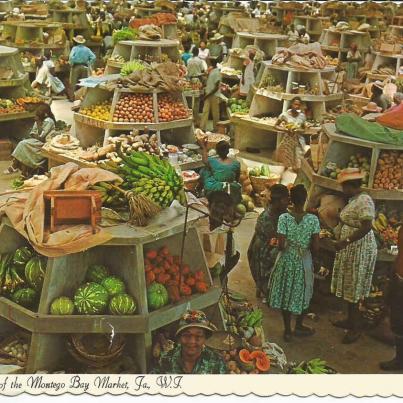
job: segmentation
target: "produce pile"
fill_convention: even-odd
[[[104,121],[110,121],[111,115],[111,102],[112,101],[108,100],[103,101],[103,102],[86,107],[82,107],[79,112],[80,114],[91,117],[92,118]]]
[[[2,254],[0,257],[0,280],[1,294],[9,298],[14,302],[26,308],[33,309],[38,302],[44,279],[46,268],[46,259],[34,252],[31,248],[25,246],[18,249],[13,253]]]
[[[119,41],[128,40],[133,40],[137,39],[138,35],[138,31],[136,29],[128,27],[125,27],[119,30],[115,30],[112,35],[113,41],[116,45]]]
[[[328,162],[323,170],[322,174],[327,177],[336,180],[342,169],[347,168],[359,168],[361,172],[365,174],[363,181],[363,186],[368,187],[369,176],[370,164],[370,157],[366,156],[361,153],[356,153],[356,155],[352,155],[349,160],[347,164],[343,166],[339,166],[336,162]]]
[[[205,279],[204,271],[200,270],[192,272],[189,265],[183,263],[181,272],[180,256],[176,256],[172,255],[167,246],[163,246],[159,250],[151,249],[146,252],[144,261],[147,290],[147,297],[149,310],[156,310],[161,308],[169,303],[175,303],[181,300],[182,297],[186,297],[196,293],[206,293],[209,287]]]
[[[52,301],[49,312],[53,315],[73,315],[74,313],[80,315],[98,315],[106,313],[113,315],[133,315],[137,307],[135,299],[126,292],[126,286],[123,280],[116,276],[112,275],[107,267],[102,265],[91,265],[87,270],[85,278],[86,282],[79,287],[75,292],[73,298],[66,296],[59,297]]]
[[[389,249],[391,245],[392,246],[397,245],[398,237],[399,224],[403,219],[403,212],[399,212],[399,210],[390,206],[386,206],[386,204],[381,204],[377,206],[375,221],[372,222],[372,227],[374,231],[380,248],[385,248]]]
[[[159,27],[153,24],[148,24],[150,25],[143,25],[139,27],[138,32],[139,33],[138,38],[144,40],[148,40],[153,41],[158,40],[162,38],[162,29]]]
[[[233,334],[243,337],[252,345],[256,347],[260,347],[263,341],[258,333],[261,333],[259,329],[262,325],[263,314],[260,308],[253,307],[247,303],[231,303],[228,305],[224,305],[226,309],[225,309],[223,314],[228,331]]]
[[[202,82],[199,80],[185,80],[184,83],[184,90],[188,90],[197,91],[201,90],[204,88]]]
[[[253,201],[251,197],[250,196],[246,194],[242,194],[242,201],[236,207],[236,213],[240,215],[242,217],[244,217],[247,212],[252,212],[255,210],[255,206]]]
[[[392,66],[385,64],[386,65],[381,65],[377,68],[371,71],[371,74],[375,74],[391,76],[395,74],[396,71],[395,70],[394,66]]]
[[[147,123],[154,123],[153,102],[153,94],[123,94],[120,98],[116,105],[115,110],[113,114],[113,121],[116,122]]]
[[[133,152],[129,158],[121,154],[122,164],[119,168],[119,174],[124,180],[123,188],[132,190],[135,194],[144,196],[151,200],[156,204],[164,208],[170,206],[172,202],[176,199],[182,204],[186,204],[186,197],[183,188],[183,179],[167,161],[159,158],[155,155],[151,155],[144,152]]]
[[[126,63],[126,59],[122,56],[117,54],[115,55],[111,55],[108,60],[108,61],[120,63]]]
[[[159,91],[174,92],[183,91],[186,72],[186,68],[182,65],[179,65],[170,61],[161,62],[154,64],[151,69],[145,62],[138,60],[134,60],[129,62],[126,67],[122,68],[123,74],[127,74],[115,80],[107,82],[104,86],[107,90],[113,91],[116,87],[121,88],[127,88],[135,92],[161,90]]]
[[[229,374],[261,374],[268,373],[270,369],[270,359],[267,354],[263,351],[259,350],[254,350],[250,351],[245,348],[238,351],[236,350],[227,351],[223,352],[222,356],[227,366]]]
[[[318,358],[316,358],[306,362],[305,360],[297,365],[292,365],[289,369],[288,374],[303,374],[305,375],[310,374],[333,374],[337,373],[332,369],[328,367],[326,362]]]
[[[326,58],[323,56],[314,52],[300,53],[295,53],[287,49],[283,48],[275,54],[272,59],[273,64],[281,65],[285,65],[296,68],[301,69],[322,69],[326,67],[327,63]]]
[[[25,111],[24,107],[20,105],[13,102],[12,100],[8,99],[0,98],[0,115],[8,114],[21,113],[25,112]]]
[[[158,116],[160,122],[167,122],[177,120],[185,119],[189,117],[189,111],[187,107],[183,103],[181,100],[178,100],[168,94],[162,94],[158,96]]]
[[[134,59],[134,60],[126,62],[123,59],[124,64],[121,69],[120,74],[122,76],[128,76],[134,72],[138,71],[142,71],[147,69],[147,67],[145,63],[139,60]],[[122,60],[118,60],[116,61],[120,61]],[[121,55],[120,58],[122,58]]]
[[[264,76],[260,82],[259,87],[260,88],[272,89],[278,87],[280,83],[279,82],[270,71],[267,71],[267,72]]]
[[[103,206],[113,208],[121,208],[127,206],[127,201],[123,193],[120,192],[114,187],[119,185],[119,183],[99,182],[97,184],[90,186],[89,190],[94,190],[100,193]]]
[[[120,152],[126,156],[130,156],[132,152],[138,151],[151,153],[159,156],[160,153],[157,135],[155,133],[151,134],[146,133],[140,134],[140,130],[134,129],[131,134],[122,134],[119,136],[114,136],[108,137],[105,146],[101,147],[95,146],[91,147],[84,151],[79,149],[78,154],[78,158],[91,162],[96,162],[100,168],[116,172],[118,168],[118,164],[122,161],[117,152],[118,147],[120,147]]]
[[[246,100],[238,99],[234,98],[230,98],[228,103],[231,113],[247,114],[249,111],[249,106]]]
[[[374,189],[381,189],[396,190],[403,189],[402,173],[403,159],[403,152],[393,151],[382,151],[379,157],[374,179]]]
[[[1,342],[0,349],[0,364],[9,365],[15,364],[20,366],[24,368],[28,360],[29,349],[30,343],[30,334],[23,332],[19,332],[7,338]]]
[[[237,78],[241,76],[242,75],[242,71],[238,69],[233,68],[228,66],[223,66],[221,70],[221,74],[224,75]]]

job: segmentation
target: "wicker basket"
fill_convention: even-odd
[[[273,175],[270,177],[264,177],[250,176],[250,179],[252,186],[253,189],[256,194],[259,194],[265,190],[266,190],[272,186],[279,183],[281,178],[280,175]]]
[[[88,351],[87,338],[91,340],[89,343],[96,347],[97,341],[99,342],[107,344],[109,335],[105,334],[96,335],[92,334],[73,334],[67,342],[67,348],[71,355],[78,361],[88,366],[97,367],[103,367],[118,359],[122,354],[126,344],[126,338],[122,335],[114,335],[110,345],[106,347],[103,351]]]
[[[208,150],[215,149],[216,145],[221,141],[225,141],[229,143],[230,141],[230,137],[226,135],[218,133],[214,133],[208,134],[207,133],[199,136],[196,133],[196,138],[199,140],[203,138],[207,138],[207,143],[206,145]]]
[[[194,191],[199,183],[200,176],[198,176],[198,177],[194,179],[184,180],[184,185],[185,189],[191,192]]]

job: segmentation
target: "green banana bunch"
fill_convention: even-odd
[[[109,171],[111,172],[118,173],[119,169],[119,163],[116,162],[111,160],[102,160],[97,163],[98,167]]]
[[[241,325],[243,326],[250,327],[258,327],[262,325],[263,313],[260,308],[256,308],[252,311],[247,313],[243,317],[241,321]]]
[[[104,182],[98,182],[96,185],[92,185],[89,189],[97,191],[101,194],[101,198],[103,205],[110,207],[121,207],[126,205],[126,200],[122,193],[115,189],[110,183]]]
[[[0,291],[6,293],[11,293],[15,291],[18,287],[25,283],[25,280],[18,274],[16,266],[12,263],[13,257],[13,253],[5,254],[1,255],[0,260]]]
[[[307,373],[314,374],[327,374],[328,372],[326,366],[326,362],[318,358],[312,360],[307,363]]]
[[[144,152],[135,152],[128,156],[118,153],[122,159],[122,163],[119,169],[119,174],[124,178],[124,182],[130,184],[131,189],[137,194],[142,194],[148,197],[163,208],[167,207],[176,199],[182,204],[186,204],[186,198],[183,187],[183,179],[168,162],[159,158],[153,154],[148,154]]]

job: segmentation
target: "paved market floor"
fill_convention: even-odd
[[[317,315],[317,320],[306,319],[306,324],[315,327],[316,334],[308,338],[295,338],[290,344],[282,341],[283,327],[280,313],[268,308],[255,298],[255,289],[253,280],[250,273],[246,255],[247,249],[254,230],[255,217],[243,222],[236,232],[236,240],[237,248],[241,254],[240,262],[230,275],[229,280],[230,288],[245,295],[251,303],[256,303],[264,310],[264,325],[265,335],[267,339],[280,345],[286,353],[288,360],[293,361],[307,360],[318,357],[327,361],[329,365],[333,367],[341,373],[381,373],[378,365],[379,361],[390,359],[393,355],[394,349],[387,345],[374,339],[367,335],[363,335],[359,341],[351,345],[344,345],[340,343],[343,336],[343,330],[335,328],[330,324],[330,319],[341,316],[343,306],[340,302],[331,296],[319,295],[312,305],[311,311]],[[52,109],[57,119],[63,119],[68,123],[72,123],[71,103],[64,101],[55,101],[52,105]],[[17,175],[7,176],[1,174],[10,162],[0,160],[0,192],[10,188],[10,181]]]

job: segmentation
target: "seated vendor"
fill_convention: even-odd
[[[162,354],[156,367],[150,372],[154,374],[227,374],[227,369],[225,363],[219,355],[209,348],[205,346],[206,339],[210,337],[216,329],[215,326],[208,321],[203,311],[187,311],[183,316],[180,322],[176,335],[178,343],[172,350]]]
[[[386,96],[383,92],[383,85],[380,81],[375,81],[372,86],[371,91],[371,95],[370,102],[374,102],[377,106],[381,108],[381,112],[383,112],[388,109],[391,105],[390,106],[390,102]]]
[[[217,157],[208,157],[208,153],[206,140],[201,141],[203,161],[206,165],[200,172],[203,183],[206,196],[215,191],[224,191],[230,194],[235,204],[239,204],[241,200],[241,186],[239,182],[240,172],[240,163],[235,159],[228,157],[230,146],[226,141],[221,141],[217,143],[216,148]]]
[[[36,109],[35,122],[30,133],[30,138],[20,141],[12,154],[13,160],[12,165],[3,172],[5,174],[11,174],[17,172],[19,168],[23,176],[27,176],[32,171],[45,168],[46,158],[43,157],[40,152],[46,140],[54,133],[56,120],[48,104],[42,104]]]

